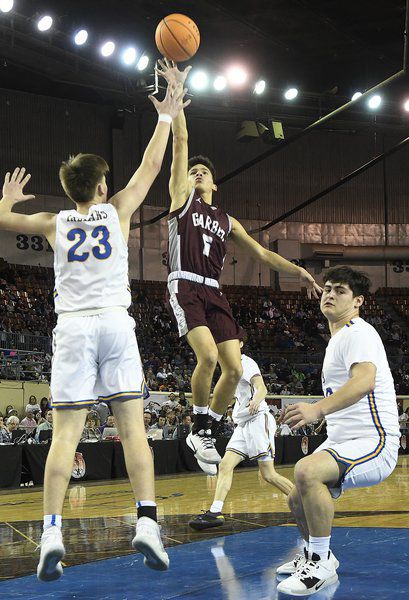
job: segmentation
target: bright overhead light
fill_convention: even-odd
[[[0,11],[4,13],[8,13],[9,12],[13,9],[14,1],[15,0],[0,0]]]
[[[409,99],[407,99],[404,104],[403,106],[405,111],[409,112]]]
[[[137,65],[137,69],[140,71],[142,71],[147,68],[147,67],[149,63],[149,57],[146,55],[142,55],[138,61]]]
[[[284,95],[285,99],[290,100],[292,100],[296,98],[298,94],[298,89],[296,88],[291,88],[287,90]]]
[[[102,55],[102,56],[107,57],[111,56],[113,53],[115,49],[115,43],[112,41],[107,41],[101,46],[100,51]]]
[[[248,75],[246,71],[242,67],[238,66],[231,66],[227,71],[227,78],[230,84],[234,86],[238,86],[243,85],[247,81]]]
[[[74,41],[76,45],[81,45],[85,44],[88,38],[88,32],[84,29],[82,29],[77,32],[74,37]]]
[[[257,96],[258,95],[262,94],[265,90],[266,86],[266,82],[264,80],[260,80],[258,81],[257,81],[254,87],[254,92]]]
[[[213,83],[214,89],[217,91],[221,91],[225,89],[227,84],[227,81],[225,77],[220,75],[216,77]]]
[[[369,108],[373,110],[377,108],[381,105],[382,101],[382,97],[379,95],[374,95],[369,98],[368,103],[367,103]]]
[[[354,101],[358,99],[358,98],[362,96],[362,92],[358,91],[354,93],[351,98],[351,101]]]
[[[43,32],[48,30],[51,28],[53,21],[52,17],[48,15],[45,15],[38,20],[37,25],[39,31]]]
[[[136,60],[137,53],[135,48],[133,47],[129,47],[123,52],[122,57],[123,62],[127,65],[132,65]]]
[[[190,84],[191,82],[192,87],[198,91],[202,91],[206,89],[208,85],[208,75],[203,71],[195,71],[192,75],[190,79]]]

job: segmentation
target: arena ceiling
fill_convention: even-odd
[[[220,2],[204,0],[170,2],[149,0],[62,0],[48,1],[15,0],[15,14],[0,14],[0,87],[41,94],[120,106],[146,103],[146,88],[153,81],[150,75],[127,70],[114,59],[105,60],[98,56],[96,45],[109,35],[122,46],[132,43],[152,56],[158,56],[154,43],[154,31],[160,19],[173,11],[188,14],[196,21],[201,32],[201,47],[191,63],[215,72],[234,60],[243,62],[256,77],[265,77],[270,90],[256,101],[260,104],[277,101],[279,93],[289,84],[295,84],[325,109],[327,105],[340,105],[357,89],[366,89],[401,69],[403,60],[403,33],[405,17],[405,0],[270,0],[232,1]],[[31,18],[48,10],[56,19],[55,27],[50,34],[38,34]],[[75,49],[68,34],[83,25],[94,36],[87,49]],[[244,106],[254,104],[255,100],[250,92],[238,93],[237,102]],[[203,96],[202,111],[208,105],[224,102]],[[403,93],[404,86],[395,86],[396,94]]]

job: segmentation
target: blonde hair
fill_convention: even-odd
[[[62,187],[71,200],[77,203],[88,202],[94,198],[96,190],[98,184],[102,182],[103,177],[109,172],[109,166],[103,158],[94,154],[83,154],[81,153],[71,157],[60,165],[59,176]]]
[[[13,415],[7,418],[6,425],[8,425],[12,423],[16,423],[17,427],[20,423],[20,421],[18,417]]]

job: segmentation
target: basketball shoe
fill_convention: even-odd
[[[134,549],[139,551],[145,556],[144,560],[144,564],[148,567],[155,570],[163,571],[169,569],[169,558],[163,546],[159,526],[154,520],[147,517],[142,517],[138,519],[136,527],[136,534],[132,541],[132,545]]]
[[[41,581],[53,581],[61,577],[63,570],[60,560],[61,561],[65,554],[65,549],[63,544],[61,528],[55,526],[47,528],[42,535],[40,545],[40,558],[37,570],[37,578]]]
[[[292,560],[279,566],[276,570],[276,575],[291,575],[297,571],[308,559],[308,553],[305,548],[304,548],[302,553],[298,553]],[[333,561],[332,562],[336,570],[339,566],[339,562],[331,551],[329,553],[329,561]]]
[[[197,462],[199,466],[206,475],[211,476],[216,476],[218,471],[217,469],[217,465],[215,464],[205,463],[199,459],[197,459]]]
[[[288,578],[281,582],[277,586],[277,591],[286,594],[297,596],[306,596],[311,595],[333,584],[338,581],[338,576],[335,568],[334,561],[328,559],[324,560],[314,553],[308,553],[308,559]]]
[[[186,439],[186,443],[188,446],[194,453],[196,459],[209,464],[220,464],[221,458],[216,449],[212,438],[210,429],[206,430],[202,429],[195,433],[191,432]]]
[[[224,524],[225,520],[224,516],[219,512],[215,513],[215,512],[208,511],[203,514],[199,515],[195,517],[189,521],[189,526],[194,529],[198,531],[211,528],[218,527]]]

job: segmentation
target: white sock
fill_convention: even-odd
[[[193,406],[193,414],[208,414],[208,410],[209,410],[208,406],[203,406],[205,407],[194,405]]]
[[[211,417],[217,421],[219,421],[221,420],[223,415],[215,412],[210,408],[209,407],[208,413]]]
[[[311,556],[314,553],[318,555],[322,560],[327,560],[329,551],[330,543],[331,536],[325,537],[319,537],[309,536],[309,552]]]
[[[211,547],[211,552],[213,555],[215,559],[220,558],[225,556],[224,548],[221,546],[217,546],[212,548]]]
[[[211,506],[210,508],[210,512],[218,513],[220,512],[221,514],[222,511],[224,502],[222,501],[214,501]]]
[[[43,531],[53,526],[58,526],[61,530],[62,524],[62,515],[51,514],[49,515],[44,515],[43,526]]]

